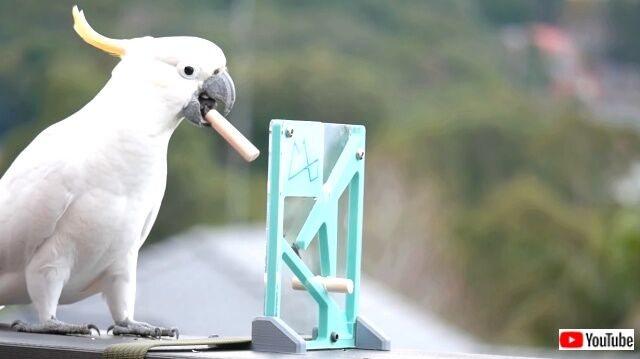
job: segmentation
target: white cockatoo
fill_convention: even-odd
[[[194,37],[112,39],[101,35],[91,28],[81,11],[73,7],[74,30],[85,42],[121,59],[104,88],[81,110],[41,132],[17,158],[0,180],[0,305],[33,303],[38,312],[40,323],[13,322],[14,329],[27,332],[67,334],[89,334],[98,328],[90,324],[67,324],[55,318],[58,304],[72,303],[97,293],[103,294],[114,321],[113,333],[147,336],[177,335],[175,329],[163,328],[133,320],[136,289],[136,266],[139,250],[155,222],[165,189],[167,169],[167,150],[170,137],[183,118],[201,126],[207,126],[202,114],[213,108],[226,115],[235,102],[235,88],[226,68],[226,59],[221,49],[210,41]]]

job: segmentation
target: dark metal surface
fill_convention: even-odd
[[[0,358],[51,359],[59,358],[72,359],[101,359],[102,352],[108,345],[135,340],[135,338],[121,337],[115,337],[103,334],[103,337],[70,336],[18,333],[9,329],[7,324],[0,324]],[[419,358],[441,359],[462,358],[474,359],[509,358],[502,356],[496,356],[465,354],[439,354],[407,350],[394,350],[390,352],[357,350],[337,350],[333,351],[313,351],[303,355],[311,357],[336,358]],[[259,353],[248,350],[239,351],[229,350],[214,350],[203,351],[204,347],[190,347],[178,350],[170,349],[155,349],[147,355],[147,358],[161,359],[180,358],[265,358],[284,357],[282,354]],[[301,357],[300,354],[292,357]]]

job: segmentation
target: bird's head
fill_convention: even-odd
[[[209,126],[203,117],[210,109],[214,109],[226,116],[232,109],[236,96],[234,84],[226,68],[226,59],[221,49],[210,41],[195,37],[164,37],[160,38],[146,37],[127,39],[111,39],[96,32],[88,23],[83,13],[75,5],[72,12],[74,20],[74,29],[85,42],[110,54],[121,58],[121,62],[114,71],[114,75],[130,78],[132,86],[143,84],[142,88],[162,97],[162,101],[177,111],[176,115],[187,119],[194,124],[200,126]]]

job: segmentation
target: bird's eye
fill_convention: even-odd
[[[187,79],[193,79],[197,77],[198,75],[198,70],[196,67],[189,65],[182,64],[178,64],[177,68],[181,76]]]

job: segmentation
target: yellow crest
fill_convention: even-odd
[[[82,39],[89,44],[110,54],[115,56],[122,57],[125,53],[124,42],[125,40],[112,39],[104,36],[98,33],[90,26],[85,17],[83,11],[80,11],[77,6],[74,6],[72,10],[73,20],[74,18],[74,24],[73,28]]]

